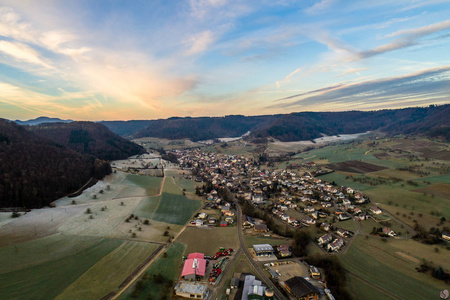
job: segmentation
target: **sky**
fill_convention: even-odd
[[[98,0],[0,0],[0,118],[25,120],[43,116],[77,120],[131,120],[191,116],[258,115],[307,111],[377,110],[450,103],[450,0],[372,0],[362,1],[340,0],[260,0],[256,1],[210,0],[112,0],[108,1]]]

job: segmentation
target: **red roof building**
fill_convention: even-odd
[[[206,261],[204,258],[204,254],[202,253],[191,253],[186,260],[182,271],[182,277],[187,280],[195,280],[205,276],[206,266]]]

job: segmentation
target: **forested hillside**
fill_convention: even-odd
[[[0,207],[19,207],[36,208],[44,206],[59,198],[75,191],[81,187],[92,177],[99,179],[112,172],[108,162],[75,152],[47,139],[38,136],[21,126],[0,118]]]
[[[188,138],[195,141],[227,137],[238,137],[251,130],[251,138],[258,138],[273,137],[282,141],[293,141],[314,139],[322,136],[322,134],[330,135],[360,133],[370,130],[380,130],[390,134],[420,134],[450,140],[450,105],[433,106],[425,107],[417,107],[401,109],[372,111],[322,112],[303,112],[287,114],[259,116],[245,116],[239,115],[222,117],[178,118],[173,118],[148,121],[102,122],[115,132],[136,138],[147,137],[155,137],[173,139]],[[142,129],[145,124],[149,125]]]
[[[111,160],[123,159],[130,156],[143,153],[144,149],[140,146],[123,138],[112,132],[105,126],[99,123],[87,122],[72,122],[70,123],[46,123],[27,127],[27,129],[40,136],[50,139],[59,144],[78,152],[91,155],[100,159]]]

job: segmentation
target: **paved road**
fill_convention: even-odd
[[[258,264],[254,261],[245,244],[242,229],[242,212],[239,204],[235,198],[235,202],[237,210],[237,220],[238,234],[240,245],[240,250],[242,250],[247,257],[248,261],[251,263],[255,270],[257,276],[270,288],[274,291],[275,297],[279,300],[287,299],[279,290],[260,268]]]

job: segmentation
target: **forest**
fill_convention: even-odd
[[[152,137],[175,139],[189,138],[194,141],[228,137],[239,137],[250,131],[251,133],[248,139],[261,140],[268,137],[272,137],[284,142],[304,140],[310,140],[321,137],[322,134],[331,135],[360,133],[368,131],[379,130],[388,134],[418,134],[450,141],[450,105],[431,105],[427,107],[416,107],[400,109],[369,111],[321,112],[302,112],[287,114],[256,116],[250,116],[234,115],[222,117],[201,117],[195,118],[187,117],[183,118],[177,117],[165,119],[142,121],[110,121],[100,122],[113,131],[124,136],[135,138]]]
[[[77,190],[81,187],[91,178],[101,179],[106,175],[111,173],[111,166],[107,161],[69,149],[49,139],[38,136],[24,127],[0,118],[0,207],[10,207],[37,208],[49,205],[53,201]]]

